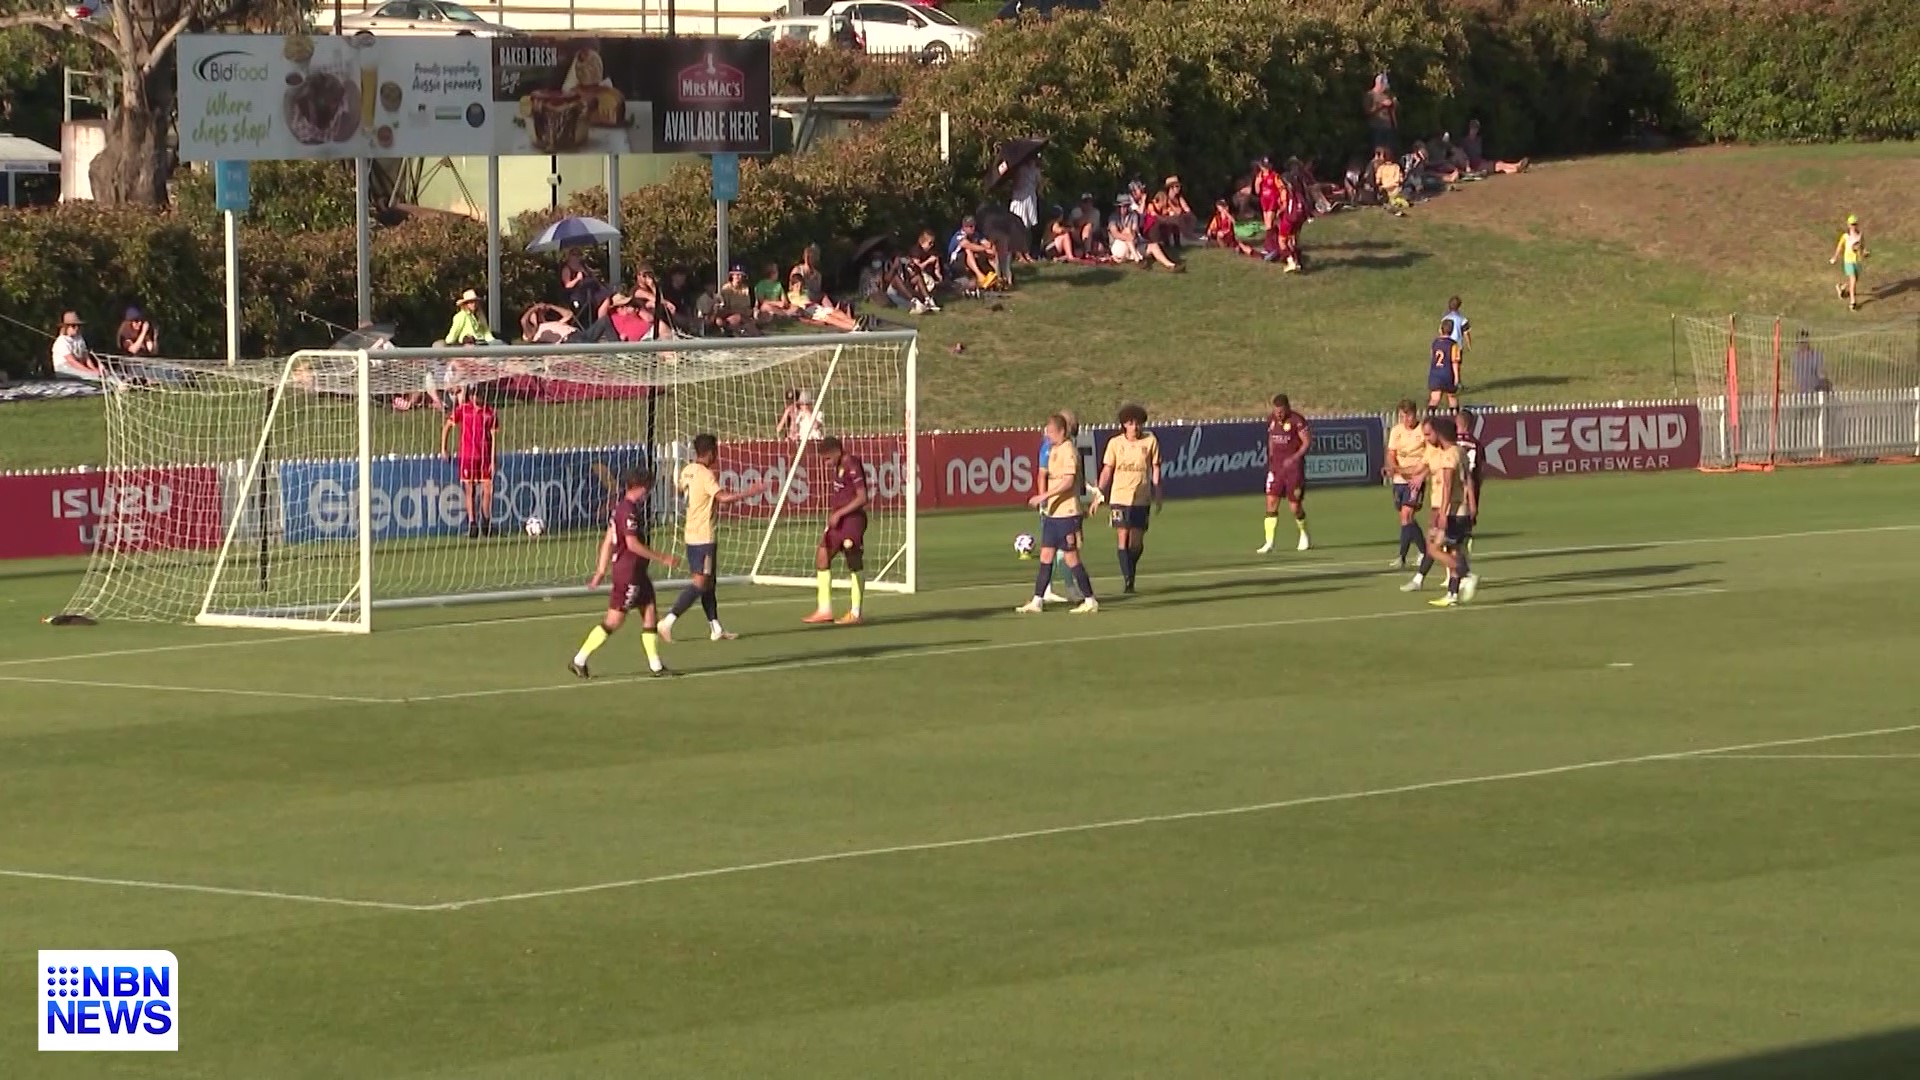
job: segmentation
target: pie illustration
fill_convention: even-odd
[[[586,143],[589,130],[587,101],[580,93],[563,90],[540,90],[522,99],[520,112],[527,118],[533,149],[543,153],[563,153],[578,149]]]
[[[347,141],[360,129],[360,91],[357,81],[328,72],[312,72],[289,87],[284,96],[283,107],[289,129],[301,144],[313,146]]]

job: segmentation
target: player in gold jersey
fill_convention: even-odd
[[[717,472],[718,442],[714,434],[697,434],[692,442],[693,460],[682,468],[679,479],[680,492],[687,502],[683,536],[691,579],[657,627],[660,639],[672,643],[672,626],[698,600],[708,621],[710,640],[735,640],[738,635],[724,630],[719,620],[717,601],[717,544],[716,535],[718,508],[758,496],[770,486],[764,479],[738,492],[724,490]]]
[[[1145,429],[1147,414],[1143,406],[1127,404],[1117,413],[1122,432],[1109,440],[1104,451],[1103,465],[1097,485],[1112,508],[1111,522],[1115,529],[1119,563],[1127,595],[1135,591],[1136,574],[1152,512],[1162,500],[1160,449],[1155,435]]]
[[[1476,507],[1476,496],[1472,488],[1467,460],[1457,444],[1457,427],[1453,416],[1437,416],[1426,421],[1425,432],[1429,450],[1424,469],[1430,481],[1429,497],[1433,510],[1433,524],[1427,539],[1429,558],[1448,568],[1447,595],[1429,602],[1434,607],[1450,607],[1473,599],[1479,581],[1470,568],[1466,545]]]

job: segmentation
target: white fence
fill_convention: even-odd
[[[1719,468],[1779,463],[1857,460],[1920,456],[1920,386],[1894,390],[1833,391],[1776,395],[1766,392],[1698,399],[1703,429],[1702,467]]]

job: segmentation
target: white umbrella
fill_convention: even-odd
[[[605,221],[591,217],[566,217],[554,223],[541,232],[527,248],[528,252],[539,253],[571,247],[598,245],[619,239],[620,231]]]

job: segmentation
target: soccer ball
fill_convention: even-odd
[[[1031,534],[1021,533],[1014,538],[1013,546],[1016,554],[1023,556],[1031,554],[1035,547],[1035,539]]]
[[[544,522],[538,515],[530,515],[524,519],[524,530],[528,536],[536,538],[542,535],[544,531]]]

